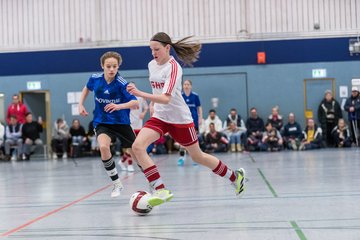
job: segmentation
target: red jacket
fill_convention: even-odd
[[[20,124],[24,124],[25,122],[25,116],[28,111],[25,105],[20,102],[16,105],[14,104],[10,104],[7,111],[7,123],[10,124],[10,116],[14,115],[16,116],[18,121]]]

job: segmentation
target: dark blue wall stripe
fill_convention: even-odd
[[[271,41],[247,42],[215,43],[205,44],[204,43],[200,59],[194,66],[201,67],[232,66],[243,65],[251,65],[256,64],[257,51],[265,51],[268,65],[269,64],[316,62],[349,61],[360,60],[360,56],[349,56],[348,47],[349,38],[326,38],[324,39],[287,40]],[[149,47],[124,47],[119,48],[86,49],[30,52],[8,53],[0,53],[0,76],[15,75],[40,74],[63,73],[88,72],[100,71],[99,58],[105,52],[110,50],[120,52],[124,58],[124,62],[122,66],[122,70],[128,70],[147,69],[147,63],[152,59]]]

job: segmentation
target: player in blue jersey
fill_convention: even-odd
[[[79,103],[79,114],[86,117],[88,114],[83,104],[90,91],[94,92],[95,107],[94,114],[93,124],[99,147],[103,163],[107,173],[113,182],[114,186],[110,197],[118,197],[123,187],[118,175],[116,167],[110,149],[110,144],[119,138],[124,148],[131,148],[135,139],[135,135],[130,125],[130,108],[138,107],[138,102],[135,96],[126,91],[128,83],[119,75],[118,71],[122,61],[121,55],[115,52],[105,52],[100,59],[104,72],[100,74],[93,74],[88,81],[86,85],[83,89]]]
[[[198,95],[198,94],[192,91],[192,81],[188,79],[183,82],[183,87],[182,96],[190,110],[192,117],[194,121],[195,128],[198,133],[199,129],[199,125],[200,125],[203,118],[203,114],[199,96]],[[179,154],[180,152],[180,157],[178,161],[178,166],[183,166],[185,162],[186,158],[186,152],[184,148],[180,147]],[[193,162],[193,165],[196,165],[196,162]]]

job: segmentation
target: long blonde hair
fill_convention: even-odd
[[[191,36],[185,37],[174,43],[172,41],[168,34],[167,34],[163,32],[159,32],[154,35],[151,39],[151,41],[155,41],[160,42],[165,47],[168,43],[175,51],[177,56],[180,60],[182,62],[186,65],[191,66],[198,60],[202,45],[198,42],[195,42],[190,39],[194,36]]]

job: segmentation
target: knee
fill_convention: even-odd
[[[106,144],[101,144],[99,147],[100,152],[103,152],[110,151],[110,146],[109,146]]]
[[[140,153],[144,151],[146,151],[146,147],[145,149],[144,144],[141,144],[135,141],[132,146],[132,151],[136,156],[139,152]]]

